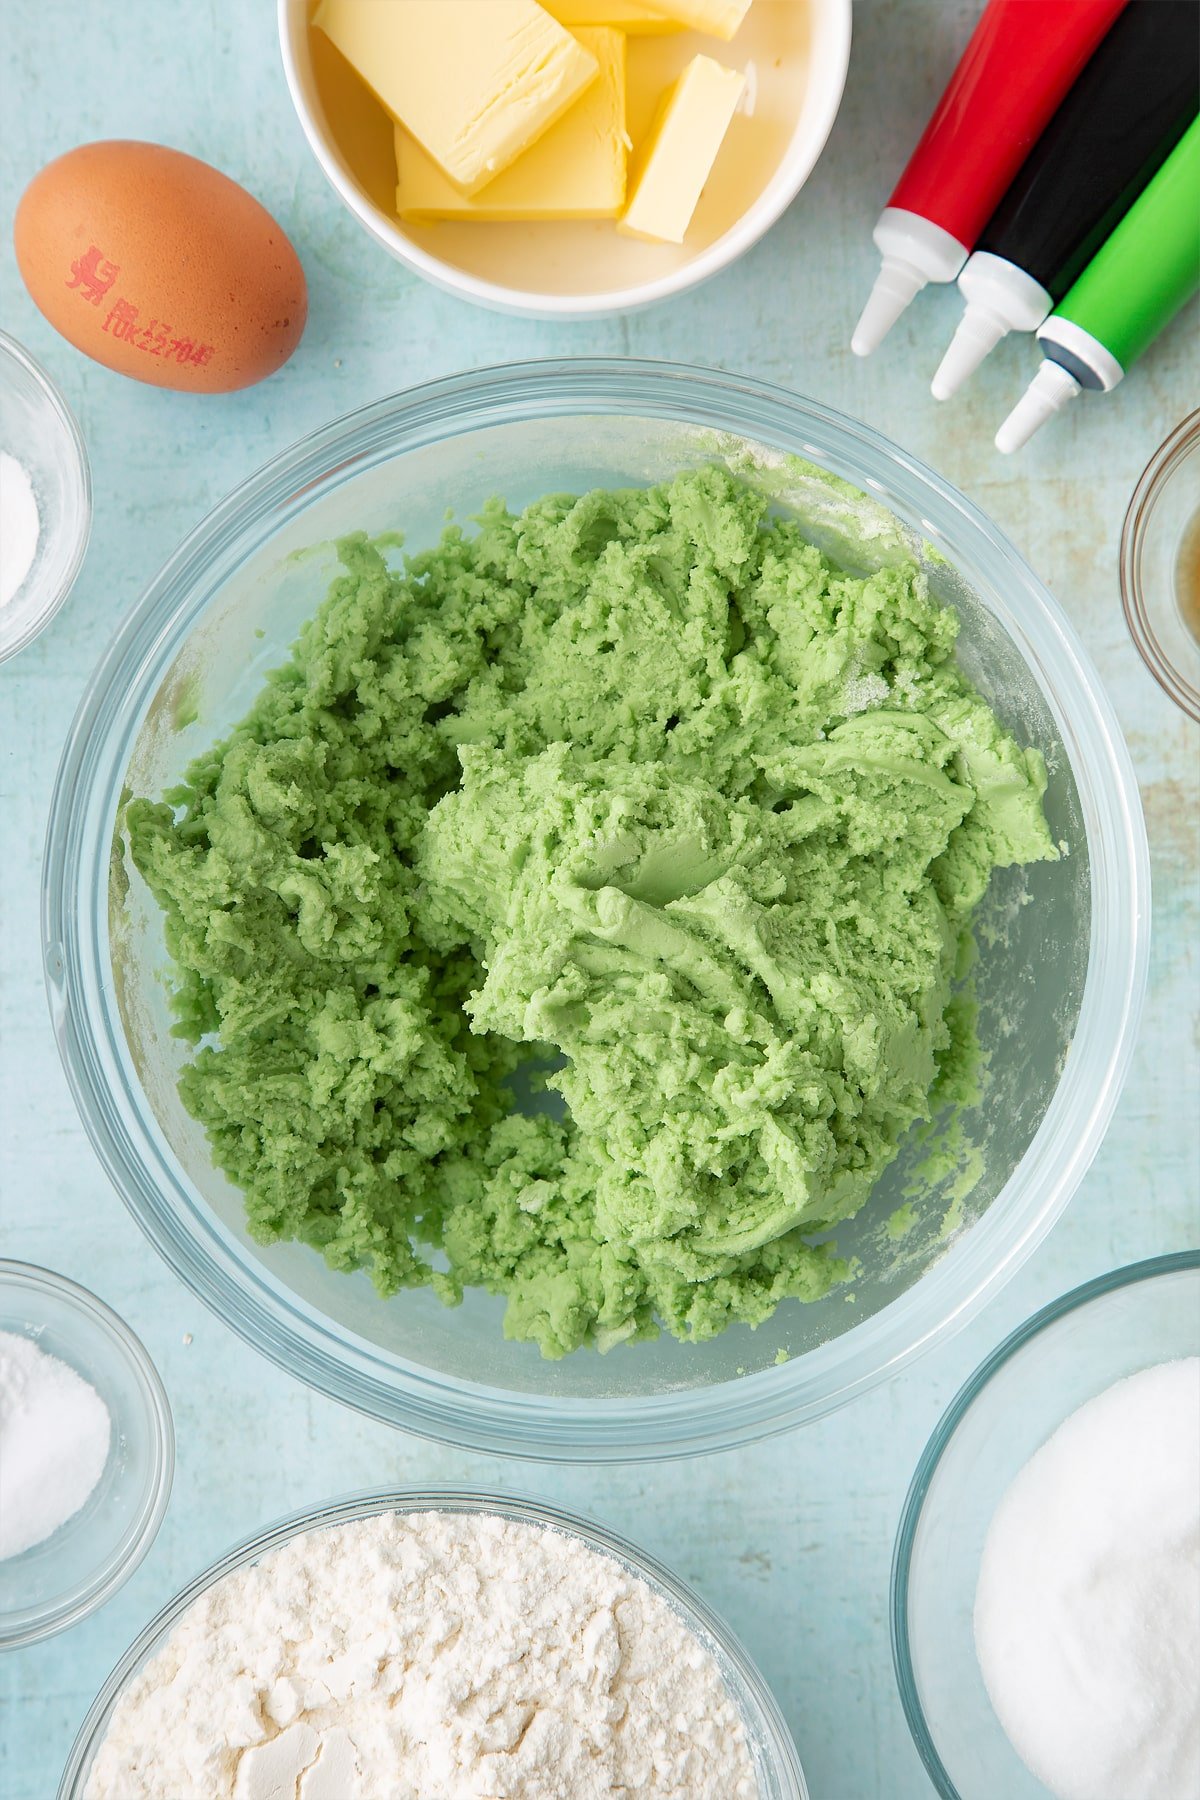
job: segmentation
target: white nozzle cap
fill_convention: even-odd
[[[874,351],[917,294],[927,285],[927,276],[911,266],[890,258],[885,258],[851,340],[853,354],[864,357]]]
[[[1034,331],[1043,323],[1053,305],[1052,296],[1040,283],[1012,262],[987,251],[976,251],[967,261],[957,279],[967,304],[966,312],[932,382],[932,393],[942,401],[955,392],[1009,330]]]
[[[969,304],[931,382],[931,391],[936,400],[943,401],[952,396],[979,366],[1010,329],[1007,323],[982,307]]]
[[[920,215],[903,208],[887,207],[882,213],[872,234],[883,264],[851,340],[851,348],[858,356],[870,355],[919,291],[929,282],[951,282],[959,272],[967,255],[964,246],[947,231]]]
[[[1061,410],[1081,391],[1081,385],[1069,371],[1057,363],[1047,360],[1042,364],[1025,393],[1001,426],[995,437],[995,447],[1006,455],[1023,447],[1049,418]]]

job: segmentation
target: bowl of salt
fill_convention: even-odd
[[[119,1317],[87,1290],[48,1270],[0,1259],[0,1649],[26,1645],[76,1623],[106,1601],[137,1567],[152,1543],[166,1510],[174,1469],[174,1439],[170,1408],[160,1378],[141,1343]]]
[[[19,652],[45,627],[64,603],[82,564],[91,525],[91,482],[86,451],[77,422],[55,383],[18,342],[0,331],[0,663]]]

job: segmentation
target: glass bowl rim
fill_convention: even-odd
[[[44,1610],[25,1609],[14,1615],[0,1616],[0,1650],[22,1648],[77,1624],[105,1603],[136,1570],[153,1544],[167,1510],[174,1478],[175,1442],[172,1412],[163,1382],[145,1346],[125,1321],[94,1293],[56,1271],[14,1259],[0,1258],[0,1288],[49,1294],[61,1300],[118,1349],[134,1376],[150,1414],[152,1471],[145,1500],[136,1519],[118,1545],[88,1580]]]
[[[756,1663],[718,1612],[672,1569],[612,1528],[536,1495],[512,1493],[471,1484],[442,1486],[382,1487],[359,1490],[292,1512],[241,1539],[186,1582],[152,1617],[110,1670],[77,1733],[59,1785],[57,1800],[79,1800],[79,1779],[98,1745],[101,1731],[133,1674],[191,1605],[222,1578],[304,1532],[388,1513],[450,1512],[491,1514],[572,1535],[600,1554],[608,1555],[665,1596],[683,1622],[701,1638],[710,1637],[755,1702],[763,1728],[762,1743],[783,1789],[781,1800],[810,1800],[799,1753],[776,1698]],[[737,1705],[749,1730],[751,1722]]]
[[[908,1605],[911,1556],[925,1501],[942,1459],[962,1421],[1004,1367],[1041,1334],[1079,1310],[1122,1289],[1186,1271],[1200,1271],[1199,1249],[1167,1253],[1115,1268],[1081,1284],[1043,1306],[1015,1328],[980,1362],[947,1406],[924,1447],[904,1501],[892,1556],[889,1609],[893,1663],[906,1723],[927,1774],[941,1800],[964,1800],[941,1760],[920,1699],[912,1661],[908,1630]]]
[[[1154,453],[1141,474],[1124,517],[1119,548],[1119,572],[1122,603],[1129,634],[1144,663],[1161,688],[1188,717],[1200,722],[1200,691],[1164,650],[1154,619],[1161,602],[1148,600],[1141,578],[1142,550],[1157,502],[1169,481],[1190,456],[1200,455],[1200,407],[1185,416]]]
[[[90,463],[85,442],[78,422],[61,389],[47,371],[17,339],[0,329],[0,358],[7,356],[25,371],[41,391],[61,426],[80,479],[81,503],[76,539],[60,585],[50,601],[32,615],[20,635],[0,651],[0,664],[14,657],[45,629],[64,604],[79,574],[90,538],[93,514],[93,502]]]
[[[378,401],[319,428],[269,462],[225,499],[188,535],[121,621],[80,702],[58,769],[47,826],[42,915],[44,965],[56,1038],[80,1116],[116,1188],[173,1270],[242,1337],[325,1393],[408,1430],[467,1448],[532,1459],[614,1461],[689,1455],[752,1441],[824,1414],[887,1377],[968,1317],[1023,1262],[1066,1205],[1104,1135],[1132,1053],[1148,964],[1149,855],[1136,778],[1114,712],[1068,619],[1009,541],[956,489],[866,425],[765,382],[685,365],[618,358],[565,358],[508,364],[447,377]],[[110,822],[150,670],[151,694],[228,569],[234,551],[246,554],[347,473],[476,429],[578,415],[640,417],[703,429],[720,442],[767,442],[801,456],[853,459],[854,485],[919,519],[924,532],[987,569],[993,612],[1015,644],[1052,715],[1084,807],[1093,884],[1088,969],[1073,1046],[1037,1134],[984,1217],[904,1292],[867,1321],[785,1363],[712,1385],[611,1398],[567,1399],[460,1379],[376,1350],[231,1252],[224,1226],[192,1205],[172,1163],[157,1159],[158,1182],[149,1178],[146,1159],[158,1157],[142,1122],[143,1100],[110,1087],[100,1010],[75,994],[102,963],[110,839],[82,817],[101,788]],[[98,888],[79,893],[82,864]],[[137,1127],[128,1145],[127,1103]]]

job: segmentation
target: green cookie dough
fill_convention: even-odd
[[[345,571],[240,725],[191,767],[180,790],[126,809],[132,857],[165,912],[179,1032],[198,1048],[180,1084],[220,1167],[245,1193],[250,1230],[262,1241],[299,1237],[340,1268],[367,1267],[383,1293],[426,1282],[451,1304],[472,1284],[507,1296],[506,1333],[554,1355],[669,1331],[688,1341],[766,1318],[784,1298],[817,1299],[846,1273],[827,1232],[861,1208],[906,1131],[959,1089],[978,1054],[971,1009],[954,984],[966,965],[971,917],[994,867],[1055,856],[1042,811],[1043,759],[1009,737],[953,661],[957,617],[931,600],[916,566],[887,568],[862,581],[838,572],[756,493],[721,469],[705,467],[655,489],[545,497],[515,518],[499,502],[396,572],[362,535],[338,546]]]

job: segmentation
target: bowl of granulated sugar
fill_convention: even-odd
[[[1183,1252],[1123,1268],[1076,1289],[1027,1321],[982,1364],[947,1410],[918,1466],[901,1521],[893,1567],[891,1632],[901,1696],[914,1740],[941,1800],[1194,1800],[1200,1792],[1200,1252]]]
[[[91,1293],[55,1273],[22,1263],[0,1259],[0,1649],[25,1645],[76,1623],[107,1600],[138,1566],[156,1535],[168,1502],[174,1466],[174,1440],[170,1410],[161,1381],[143,1346],[121,1319]]]

